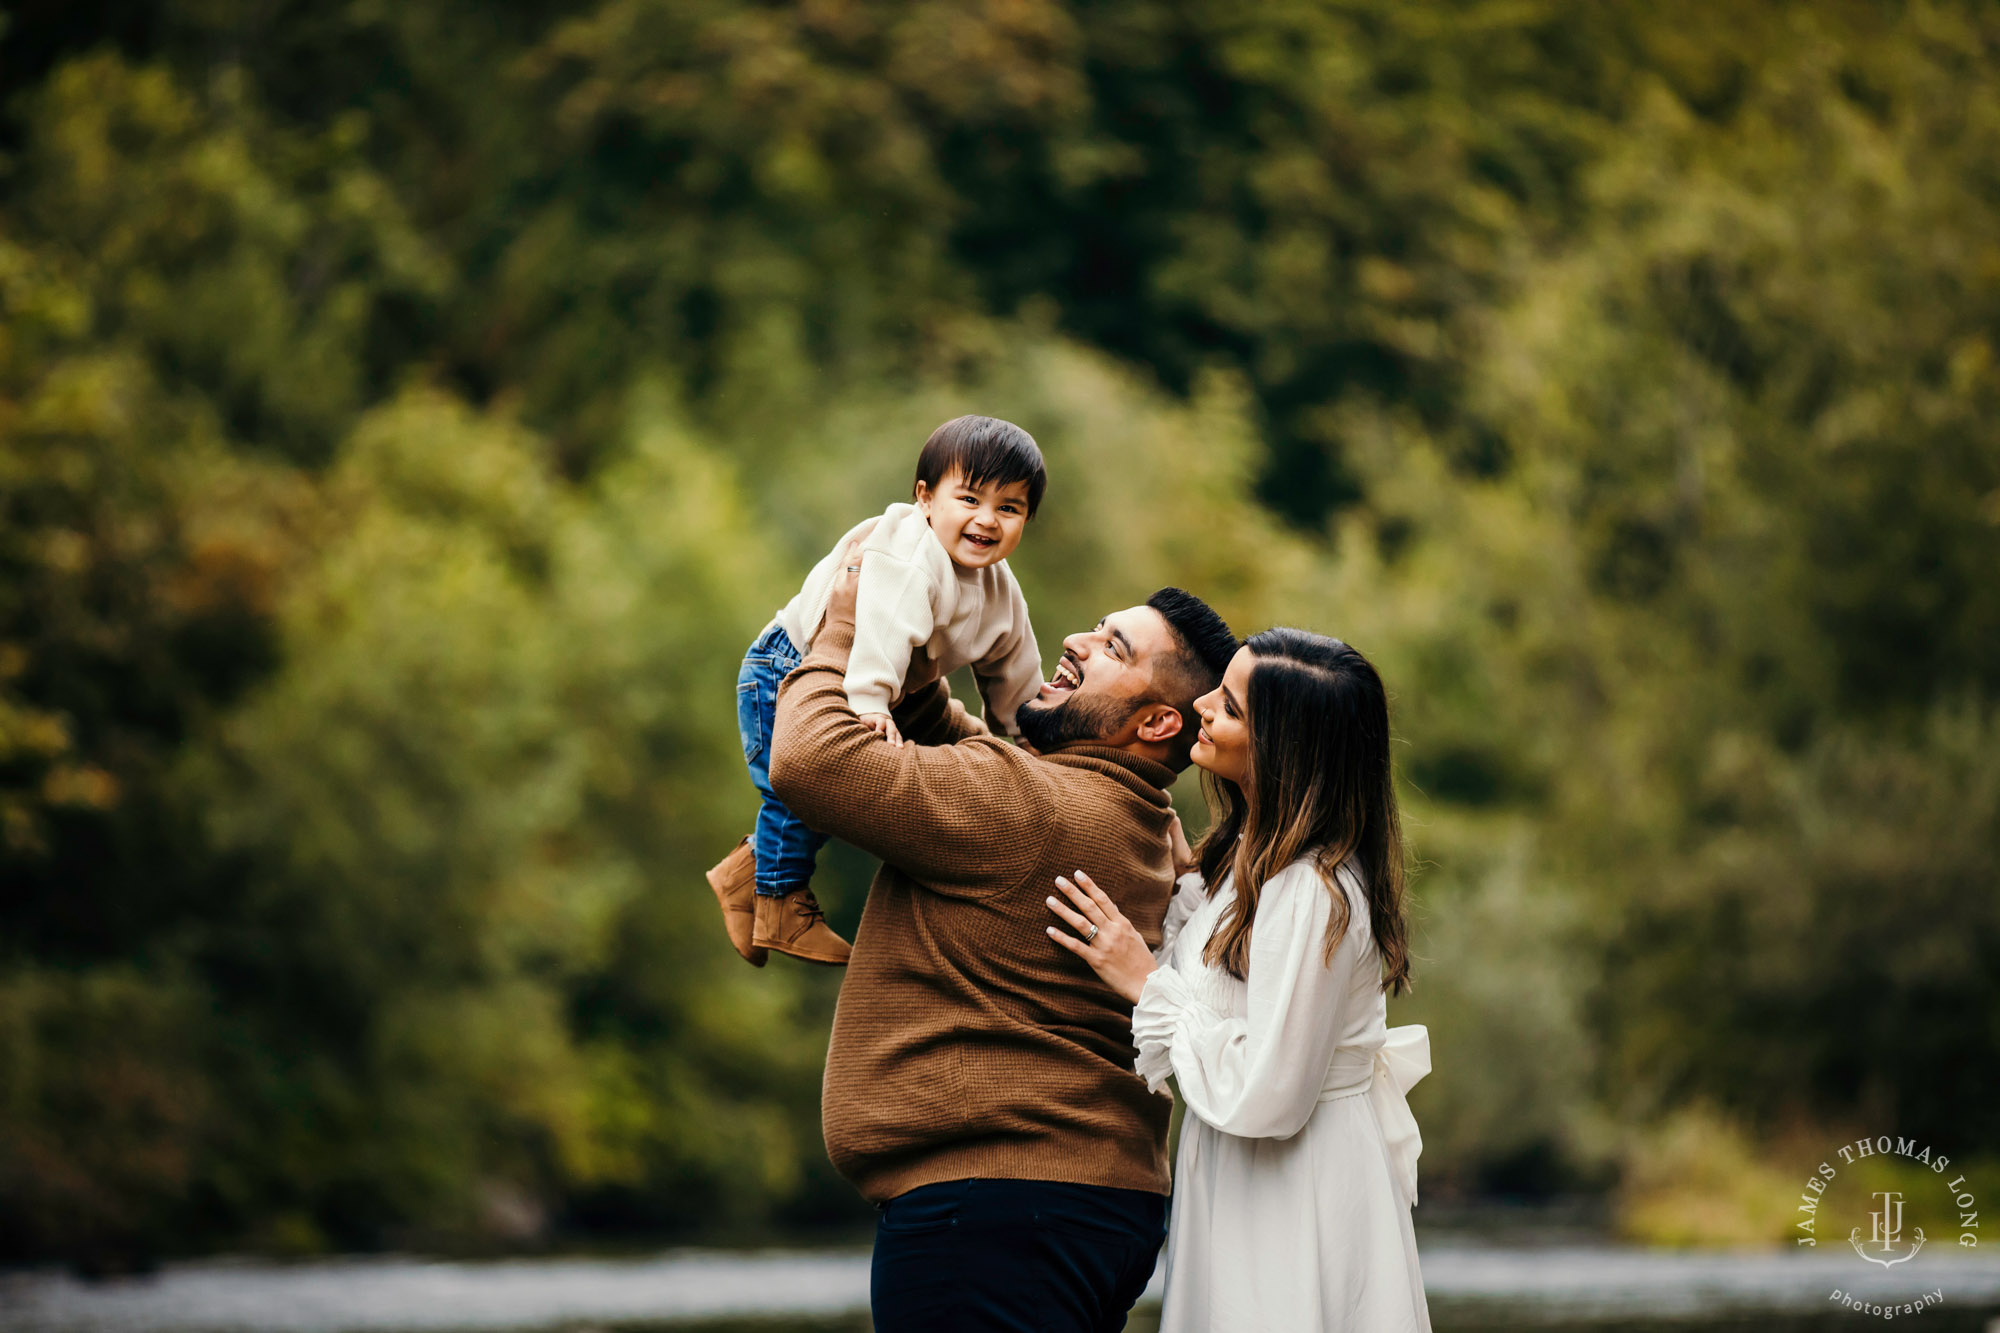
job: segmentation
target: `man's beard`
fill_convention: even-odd
[[[1079,742],[1102,741],[1133,715],[1145,702],[1088,696],[1078,692],[1056,703],[1031,700],[1017,708],[1016,723],[1022,738],[1039,753],[1046,754]]]

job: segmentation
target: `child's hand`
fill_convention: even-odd
[[[861,722],[872,730],[885,737],[894,746],[900,748],[905,742],[891,716],[885,713],[869,713],[859,715]]]

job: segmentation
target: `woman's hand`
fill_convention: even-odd
[[[1156,968],[1152,952],[1134,926],[1084,872],[1078,870],[1074,882],[1059,876],[1056,883],[1069,902],[1052,895],[1046,900],[1051,909],[1078,932],[1074,935],[1051,925],[1048,934],[1063,947],[1083,958],[1110,987],[1130,1003],[1136,1004],[1145,980]]]
[[[1169,836],[1170,852],[1177,878],[1195,867],[1195,858],[1185,836],[1183,825],[1177,812],[1170,812]]]

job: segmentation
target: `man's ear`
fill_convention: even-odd
[[[1164,743],[1179,735],[1183,728],[1183,718],[1178,710],[1166,704],[1148,704],[1142,711],[1136,735],[1139,740],[1148,743]]]

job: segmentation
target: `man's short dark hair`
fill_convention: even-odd
[[[1200,722],[1192,707],[1193,701],[1215,689],[1240,645],[1227,624],[1206,602],[1182,589],[1166,586],[1148,598],[1146,605],[1160,614],[1170,627],[1174,642],[1172,651],[1154,669],[1154,691],[1159,700],[1176,708],[1182,714],[1182,730],[1173,738],[1171,766],[1177,771],[1186,768]]]
[[[1047,485],[1044,459],[1034,439],[1026,431],[1008,421],[969,414],[944,423],[931,433],[919,456],[913,490],[917,482],[934,491],[945,477],[956,470],[970,485],[1026,483],[1028,489],[1028,516],[1035,516]]]

